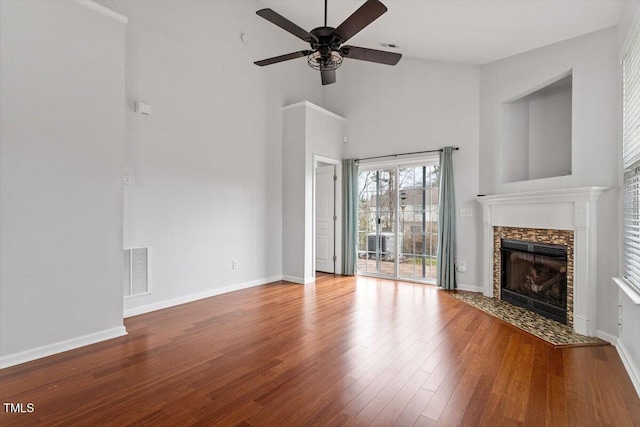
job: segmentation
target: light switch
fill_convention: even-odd
[[[140,101],[136,101],[134,105],[134,111],[137,113],[144,115],[153,116],[154,113],[152,105]]]
[[[460,217],[471,217],[473,212],[471,208],[460,208],[459,213]]]

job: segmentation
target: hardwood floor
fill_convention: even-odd
[[[461,302],[431,286],[374,279],[321,276],[314,285],[304,286],[282,282],[243,290],[127,319],[125,323],[130,335],[0,371],[0,396],[3,402],[32,402],[36,410],[31,414],[0,413],[0,425],[100,425],[307,426],[314,425],[485,426],[587,426],[596,425],[625,426],[640,425],[640,402],[613,346],[556,349],[538,339]]]

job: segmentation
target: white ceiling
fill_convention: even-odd
[[[616,0],[381,0],[388,8],[387,12],[350,40],[347,44],[386,50],[379,43],[396,43],[403,55],[420,58],[467,63],[482,64],[598,30],[617,25],[620,19],[624,2]],[[259,0],[264,6],[272,9],[307,30],[323,25],[324,15],[324,0]],[[336,27],[362,4],[365,0],[328,0],[328,26]],[[295,37],[282,30],[282,37]]]

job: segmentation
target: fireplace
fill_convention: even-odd
[[[501,239],[500,251],[501,255],[501,290],[500,295],[501,299],[567,325],[567,247],[563,245],[548,244],[514,240]]]
[[[572,327],[574,326],[574,232],[567,230],[539,229],[496,226],[493,230],[493,296],[511,303],[539,313]],[[506,251],[521,252],[517,255],[509,255],[517,259],[515,283],[509,286],[503,272],[507,269],[513,270],[513,266],[504,266],[510,259],[503,255],[503,245],[506,241]],[[564,274],[560,272],[562,278],[566,277],[566,290],[563,282],[561,291],[553,290],[545,293],[544,289],[550,284],[545,282],[551,280],[550,273],[552,268],[559,271],[564,269]],[[533,289],[518,293],[527,287],[521,283],[527,281],[544,281],[535,285]],[[527,279],[527,275],[531,274],[531,268],[536,268],[535,264],[541,264],[534,273],[534,277]],[[560,261],[562,265],[557,265],[548,258]],[[560,300],[557,295],[567,295]],[[534,265],[526,265],[530,261]],[[543,276],[548,276],[546,281]],[[543,264],[538,260],[544,260]],[[561,306],[564,301],[565,305]]]
[[[530,242],[566,246],[567,254],[567,303],[566,324],[578,333],[595,337],[597,321],[597,230],[597,208],[598,198],[608,188],[602,187],[583,187],[500,194],[484,196],[476,198],[483,208],[483,241],[484,269],[483,292],[487,297],[501,298],[501,240],[519,240]]]

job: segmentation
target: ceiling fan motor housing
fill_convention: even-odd
[[[335,70],[342,64],[343,58],[339,51],[340,45],[340,38],[334,32],[334,28],[325,26],[316,28],[310,31],[319,41],[310,41],[312,52],[307,56],[309,66],[317,70]]]

